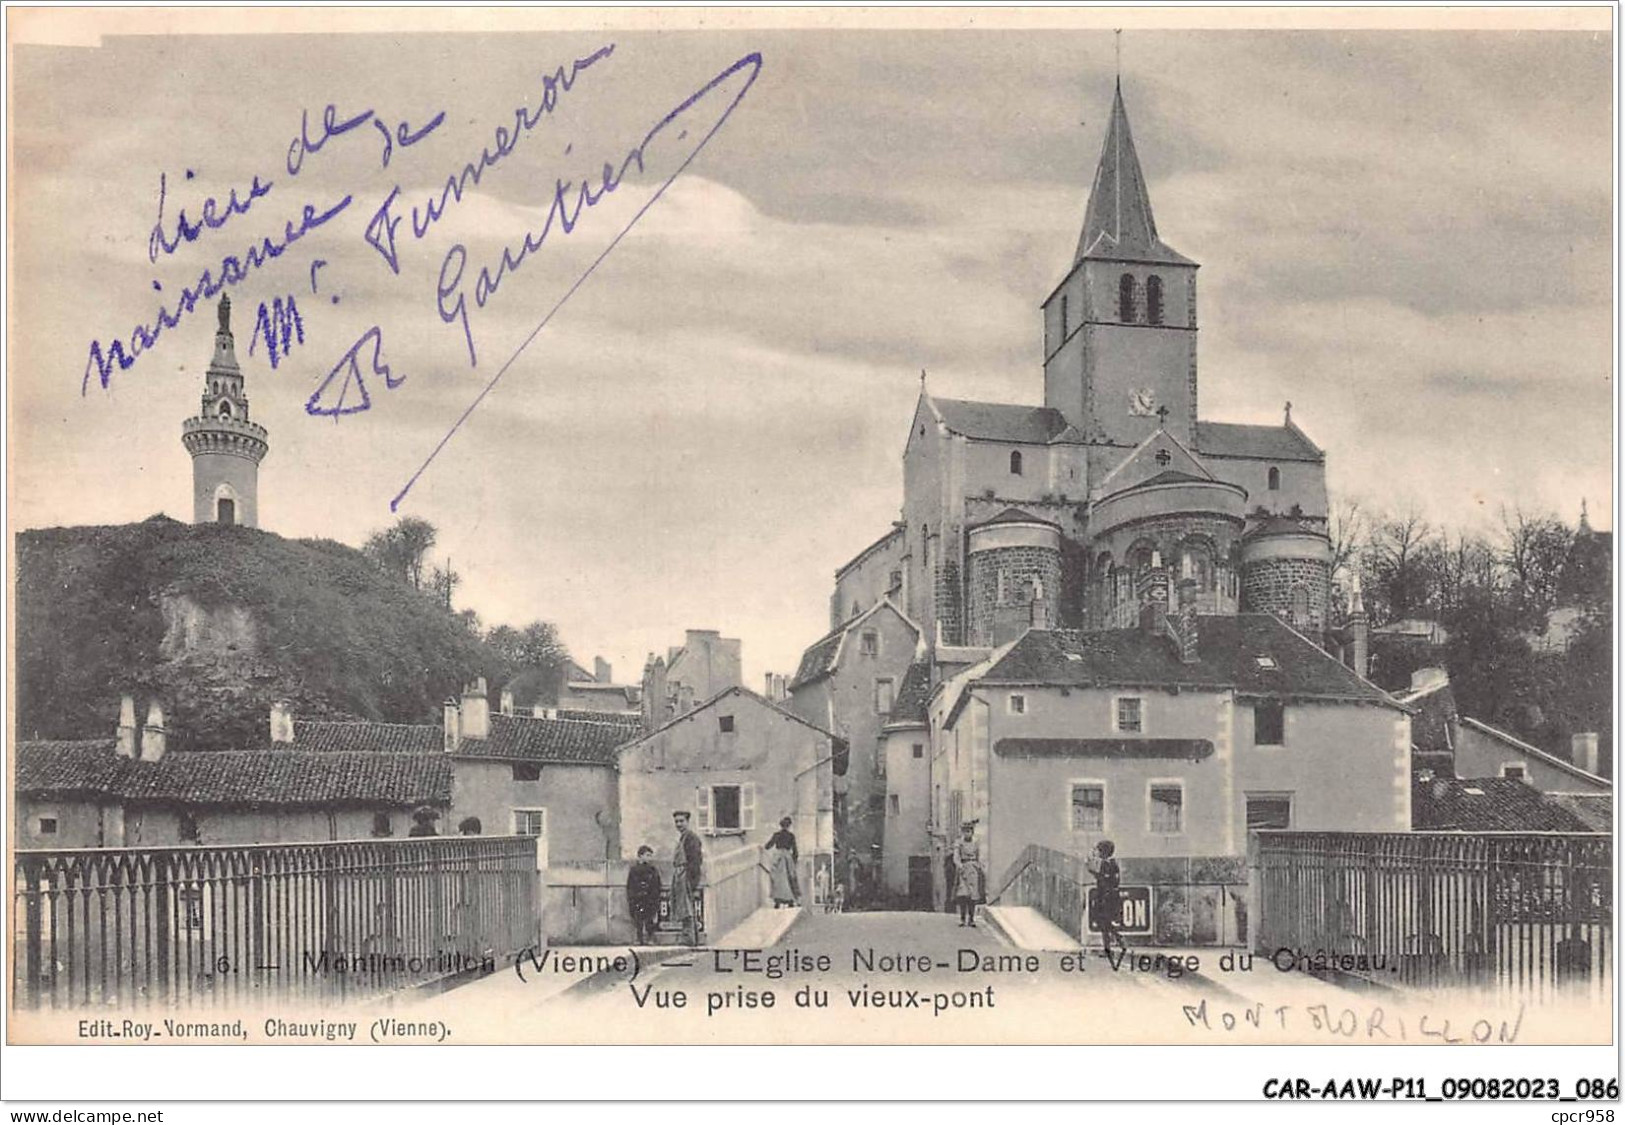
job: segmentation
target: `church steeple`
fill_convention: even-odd
[[[1114,96],[1107,133],[1091,190],[1084,223],[1074,262],[1089,258],[1142,262],[1195,264],[1160,241],[1143,173],[1132,137],[1119,79]]]

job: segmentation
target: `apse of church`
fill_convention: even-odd
[[[1330,543],[1326,531],[1325,455],[1292,420],[1289,403],[1279,426],[1203,421],[1198,412],[1196,263],[1161,240],[1120,87],[1116,92],[1078,243],[1058,285],[1042,303],[1044,406],[937,398],[923,381],[905,450],[902,517],[887,534],[837,572],[831,625],[860,614],[885,595],[902,607],[935,647],[1000,645],[1028,628],[1128,629],[1138,623],[1146,575],[1153,570],[1200,614],[1272,613],[1317,641],[1337,625],[1330,600]]]

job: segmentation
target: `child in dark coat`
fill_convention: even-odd
[[[652,862],[653,849],[647,845],[639,847],[636,861],[629,870],[626,889],[629,912],[637,930],[637,942],[644,945],[652,943],[658,918],[662,888],[661,875]]]

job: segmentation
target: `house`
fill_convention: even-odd
[[[413,810],[426,806],[444,814],[452,807],[452,764],[438,749],[397,724],[384,724],[383,740],[393,751],[380,752],[367,737],[348,739],[355,724],[306,726],[309,741],[302,746],[278,744],[247,750],[166,752],[162,710],[153,704],[138,738],[135,728],[133,699],[127,696],[122,703],[120,727],[116,737],[69,742],[22,742],[17,745],[15,782],[17,847],[56,848],[209,845],[360,839],[407,835]]]
[[[618,684],[614,682],[612,665],[600,657],[594,657],[594,670],[589,672],[573,661],[568,664],[565,678],[558,695],[558,708],[564,710],[626,714],[639,714],[642,687],[637,684]]]
[[[1417,782],[1412,798],[1414,828],[1423,831],[1492,832],[1590,832],[1611,830],[1611,797],[1607,809],[1573,805],[1546,795],[1521,780],[1505,777],[1460,778],[1438,777]],[[1609,817],[1607,825],[1596,822],[1603,813]]]
[[[932,688],[930,663],[911,663],[902,679],[893,708],[882,728],[886,807],[882,848],[882,882],[885,895],[893,901],[903,899],[916,908],[931,908],[933,848],[930,832],[931,772],[928,703]]]
[[[1395,697],[1413,709],[1413,768],[1432,777],[1478,778],[1508,778],[1524,782],[1539,792],[1553,795],[1566,794],[1611,798],[1612,782],[1600,773],[1598,734],[1590,731],[1572,736],[1568,759],[1534,746],[1504,731],[1458,712],[1447,671],[1432,666],[1414,671],[1410,690]]]
[[[1250,828],[1284,828],[1330,831],[1392,831],[1410,828],[1410,716],[1407,709],[1271,614],[1197,615],[1187,609],[1170,619],[1152,597],[1138,628],[1101,631],[1032,630],[946,683],[930,703],[933,749],[933,828],[939,839],[963,821],[976,820],[989,876],[995,882],[1029,843],[1080,856],[1110,837],[1120,857],[1236,857],[1244,854]]]
[[[685,809],[693,814],[692,827],[704,838],[708,857],[714,858],[746,848],[760,849],[787,816],[799,843],[804,895],[811,886],[815,865],[832,863],[840,833],[834,796],[836,779],[847,771],[847,740],[780,707],[754,692],[735,685],[618,749],[621,854],[631,861],[640,845],[649,844],[660,858],[669,858],[673,837],[672,812]]]
[[[643,675],[640,696],[645,731],[651,730],[728,688],[743,685],[741,641],[734,638],[723,638],[717,630],[689,629],[683,645],[670,648],[664,657],[649,656]]]
[[[807,721],[835,733],[851,746],[852,766],[837,786],[837,800],[844,813],[840,870],[851,900],[859,903],[878,891],[882,883],[880,866],[887,819],[888,789],[886,782],[887,759],[884,729],[897,702],[899,689],[916,657],[921,638],[920,628],[888,599],[883,599],[808,647],[789,686],[789,710]]]

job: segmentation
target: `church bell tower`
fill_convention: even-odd
[[[183,442],[194,463],[194,522],[257,527],[257,472],[269,449],[266,428],[250,420],[244,377],[236,359],[230,322],[231,304],[229,296],[222,296],[218,309],[218,324],[213,355],[207,369],[199,414],[183,421]]]
[[[1160,240],[1119,84],[1114,97],[1107,132],[1090,194],[1082,233],[1068,274],[1044,303],[1045,401],[1081,431],[1091,445],[1131,449],[1162,427],[1192,447],[1197,411],[1196,354],[1196,264]]]

